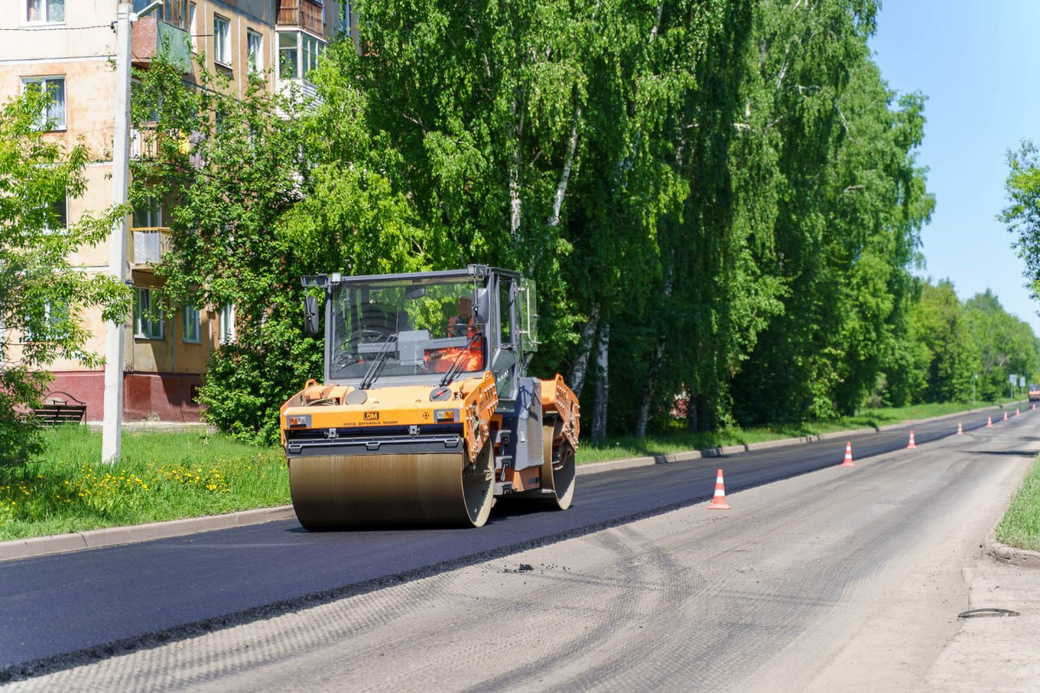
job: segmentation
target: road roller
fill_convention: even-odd
[[[324,335],[324,373],[322,382],[310,380],[280,408],[281,438],[288,466],[293,508],[303,528],[325,530],[425,525],[479,527],[486,523],[496,500],[563,511],[572,504],[575,486],[575,460],[580,424],[579,400],[560,375],[545,380],[527,375],[527,366],[538,345],[535,283],[512,270],[471,264],[466,269],[385,275],[348,276],[338,273],[304,277],[306,332]]]

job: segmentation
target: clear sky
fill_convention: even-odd
[[[882,0],[877,33],[871,41],[875,59],[890,87],[900,92],[920,91],[927,96],[925,138],[917,156],[920,164],[928,168],[928,189],[936,196],[936,210],[922,234],[927,276],[951,279],[962,299],[991,287],[1007,311],[1029,322],[1040,337],[1040,304],[1030,298],[1022,275],[1023,265],[1010,246],[1013,237],[995,217],[1006,204],[1003,185],[1007,174],[1006,153],[1023,139],[1040,139],[1040,0]]]

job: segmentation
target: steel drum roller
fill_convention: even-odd
[[[335,529],[405,525],[482,526],[487,520],[493,501],[493,468],[488,444],[473,464],[467,464],[464,454],[350,455],[296,457],[289,460],[289,478],[294,509],[301,524],[308,529]]]

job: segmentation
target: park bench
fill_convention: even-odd
[[[43,405],[33,411],[35,416],[43,425],[56,425],[66,423],[82,423],[86,410],[86,404],[65,392],[52,392],[45,396]]]

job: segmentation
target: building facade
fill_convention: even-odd
[[[66,144],[84,143],[92,155],[85,172],[88,187],[81,197],[65,200],[63,215],[72,224],[85,212],[105,209],[113,203],[112,160],[117,82],[114,66],[116,38],[113,28],[119,0],[4,0],[0,9],[0,30],[5,40],[0,50],[0,99],[8,99],[30,88],[41,88],[52,96],[47,114],[48,137]],[[189,80],[199,77],[196,56],[202,54],[208,71],[225,74],[238,95],[245,92],[250,72],[263,76],[271,90],[287,89],[296,83],[305,93],[314,90],[306,78],[329,42],[350,32],[350,3],[333,0],[163,0],[133,24],[131,58],[134,67],[146,68],[162,45],[176,64],[182,64]],[[147,308],[155,301],[160,285],[152,270],[168,247],[167,210],[161,206],[133,211],[125,241],[128,261],[127,272],[135,292],[135,317],[124,329],[126,360],[124,366],[125,420],[197,421],[202,411],[195,396],[211,354],[223,343],[235,339],[234,306],[179,309],[175,314],[149,320]],[[87,404],[86,421],[103,419],[104,372],[70,360],[53,363],[51,391],[66,393]],[[85,272],[108,272],[108,244],[80,248],[71,261]],[[87,346],[94,353],[104,354],[107,327],[98,312],[79,316],[92,336]],[[131,156],[147,156],[148,138],[143,133],[131,132]],[[134,10],[145,10],[152,0],[133,0]]]

